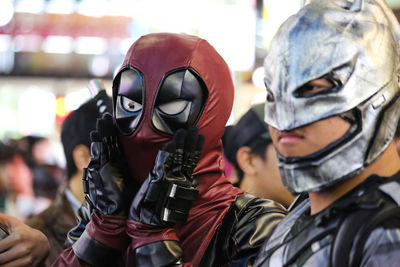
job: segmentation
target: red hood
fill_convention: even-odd
[[[221,154],[221,139],[232,108],[234,88],[229,68],[223,59],[207,41],[194,36],[164,33],[146,35],[142,37],[133,44],[126,55],[121,69],[131,65],[143,73],[146,91],[143,116],[139,125],[131,136],[121,136],[125,149],[125,153],[131,165],[132,174],[138,181],[143,181],[152,168],[157,152],[171,137],[156,130],[151,123],[152,108],[159,85],[166,73],[179,68],[192,68],[198,73],[205,83],[209,92],[207,102],[197,126],[201,134],[205,136],[205,144],[203,150],[203,155],[207,155],[211,152]],[[132,143],[141,143],[145,148],[139,155],[133,151]],[[143,157],[146,164],[137,164]],[[116,93],[114,91],[114,104]],[[135,170],[134,166],[138,166]]]

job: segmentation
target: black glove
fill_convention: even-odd
[[[83,180],[84,191],[88,202],[99,212],[103,214],[121,216],[127,216],[129,206],[136,190],[133,184],[133,180],[129,175],[127,168],[126,162],[119,147],[117,135],[117,131],[113,123],[112,117],[109,113],[105,113],[102,118],[97,120],[96,131],[91,131],[91,159],[88,167],[84,169]]]
[[[177,131],[173,137],[172,141],[168,142],[158,154],[156,160],[154,168],[140,188],[133,201],[130,210],[129,219],[138,222],[149,225],[167,227],[186,222],[192,202],[198,198],[197,181],[193,177],[193,171],[199,161],[204,141],[204,136],[199,134],[197,128],[193,127],[188,130],[181,129]]]

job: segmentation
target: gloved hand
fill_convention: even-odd
[[[119,148],[118,142],[117,131],[114,125],[112,117],[109,113],[105,113],[102,118],[97,120],[96,131],[91,132],[91,159],[88,166],[84,171],[83,176],[83,184],[86,195],[86,200],[95,211],[91,215],[91,219],[82,234],[72,247],[76,256],[81,260],[93,266],[109,266],[110,262],[116,258],[126,249],[129,244],[129,238],[126,234],[125,229],[129,206],[136,191],[133,184],[133,180],[130,176],[122,153]]]
[[[96,131],[91,131],[91,159],[88,167],[84,169],[83,180],[84,191],[87,195],[86,196],[87,201],[101,213],[109,215],[127,216],[130,203],[134,192],[132,192],[133,184],[133,179],[130,178],[126,163],[118,144],[117,131],[113,123],[112,117],[109,113],[105,113],[102,118],[97,121]]]
[[[155,162],[155,166],[143,184],[133,200],[130,210],[129,219],[145,224],[149,225],[165,227],[172,226],[176,224],[186,222],[192,202],[198,198],[197,181],[193,177],[193,171],[199,161],[202,147],[204,143],[204,136],[200,136],[197,129],[193,127],[188,130],[181,129],[177,131],[173,137],[172,141],[168,142],[158,154]]]
[[[137,266],[177,266],[181,264],[183,259],[183,253],[179,243],[179,239],[173,226],[186,222],[193,201],[197,200],[198,196],[198,190],[196,189],[198,182],[193,176],[193,172],[200,158],[202,149],[204,142],[204,136],[199,134],[197,128],[192,127],[188,130],[181,129],[176,132],[171,141],[164,146],[159,152],[156,159],[154,168],[140,188],[133,201],[131,206],[127,223],[127,232],[131,239],[131,245],[133,260]]]

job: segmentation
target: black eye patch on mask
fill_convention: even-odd
[[[131,135],[138,125],[142,117],[144,106],[145,87],[142,73],[135,68],[129,67],[122,71],[114,80],[114,91],[116,95],[115,103],[115,114],[117,125],[122,134]]]
[[[159,86],[152,110],[152,123],[156,130],[169,134],[173,134],[178,128],[187,128],[196,124],[204,108],[208,95],[208,90],[204,82],[198,74],[192,68],[174,70],[166,74]]]

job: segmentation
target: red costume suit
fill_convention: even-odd
[[[102,255],[107,254],[105,247],[110,247],[113,252],[125,250],[121,253],[122,265],[153,266],[161,264],[165,266],[205,266],[230,264],[236,261],[251,262],[263,240],[267,237],[286,212],[282,206],[271,201],[258,199],[233,187],[224,175],[221,138],[232,107],[234,89],[230,71],[224,60],[207,41],[197,37],[179,34],[160,33],[143,36],[131,46],[120,70],[113,83],[114,119],[119,132],[119,138],[127,163],[130,175],[136,182],[143,183],[155,165],[157,154],[180,128],[186,129],[195,126],[205,139],[200,158],[193,172],[193,176],[197,182],[198,198],[191,203],[191,207],[185,222],[174,225],[147,226],[142,220],[138,222],[132,211],[132,207],[124,228],[124,216],[118,213],[109,214],[95,213],[87,227],[84,235],[88,242],[79,241],[80,245],[64,252],[54,264],[56,266],[76,266],[99,263],[93,258],[98,253],[92,252],[100,246]]]

